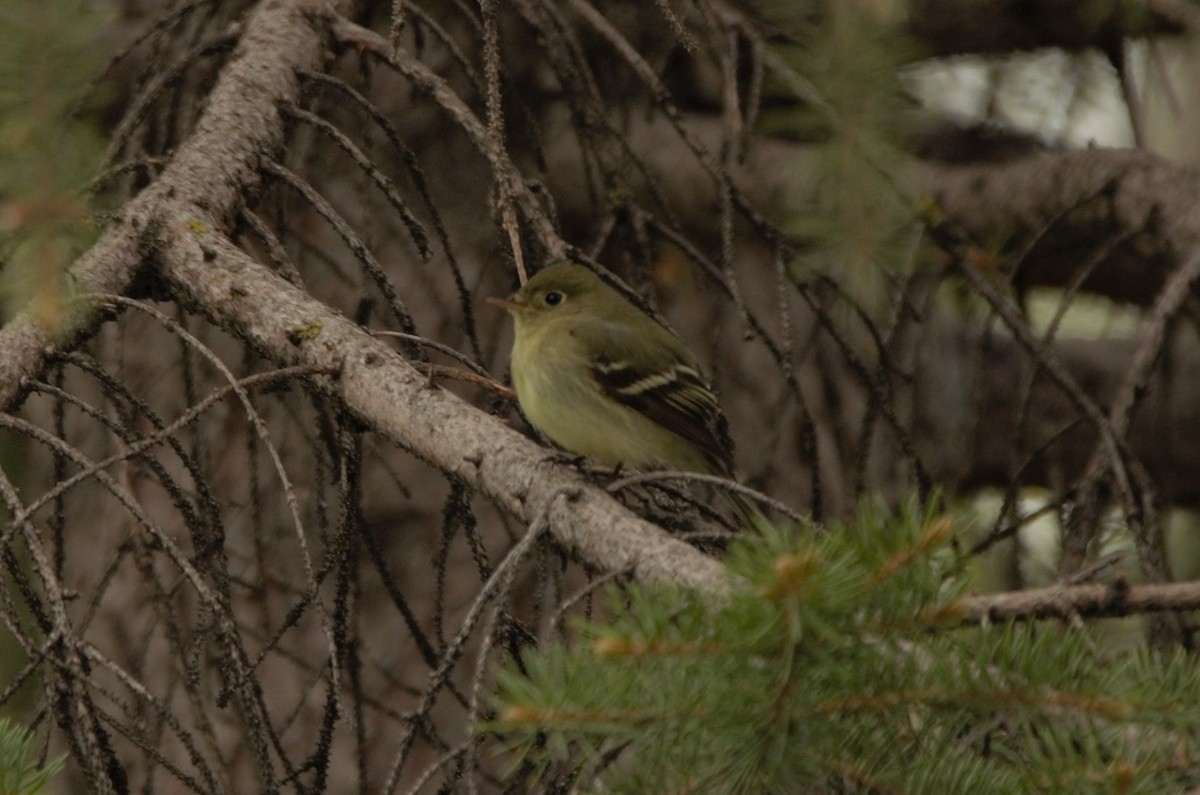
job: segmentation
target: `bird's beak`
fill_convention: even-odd
[[[527,309],[528,305],[522,302],[509,298],[488,297],[486,301],[489,305],[512,312],[518,312]]]

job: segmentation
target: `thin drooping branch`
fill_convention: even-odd
[[[563,258],[568,248],[534,194],[511,162],[507,151],[444,78],[403,48],[393,48],[381,35],[339,16],[332,21],[333,33],[339,42],[369,53],[409,79],[421,91],[430,95],[468,137],[490,164],[502,195],[512,197],[502,201],[516,202],[523,214],[524,220],[535,229],[540,240],[552,257]],[[522,257],[514,247],[514,257]]]
[[[161,220],[161,211],[169,202],[198,225],[223,227],[258,182],[261,162],[274,154],[282,143],[284,127],[279,108],[299,100],[299,72],[317,68],[324,52],[322,28],[313,21],[334,12],[333,4],[324,0],[272,0],[259,4],[247,19],[239,45],[214,88],[194,131],[175,153],[159,178],[126,205],[119,220],[71,267],[68,276],[75,289],[84,294],[124,294],[144,259],[155,256],[146,236]],[[85,301],[74,304],[52,328],[27,310],[17,315],[0,330],[0,407],[8,409],[22,396],[22,383],[40,373],[48,352],[72,346],[93,327],[94,306]]]
[[[1168,331],[1200,275],[1200,252],[1191,257],[1173,273],[1155,305],[1149,332],[1139,344],[1131,365],[1109,412],[1109,424],[1115,433],[1126,436],[1136,408],[1148,391],[1148,386],[1168,339]],[[1129,525],[1135,530],[1143,567],[1148,578],[1154,580],[1168,579],[1168,575],[1162,531],[1157,518],[1157,509],[1149,495],[1148,483],[1138,487],[1139,503],[1125,507]],[[1079,522],[1069,521],[1064,529],[1062,571],[1071,572],[1082,565],[1094,530],[1083,528]],[[1098,445],[1090,461],[1083,482],[1077,491],[1081,505],[1100,504],[1100,483],[1105,466],[1103,453]],[[1135,479],[1141,470],[1139,464],[1131,474]]]
[[[995,335],[948,322],[922,329],[914,374],[924,396],[949,396],[970,389],[971,400],[923,399],[915,402],[912,423],[919,428],[922,457],[933,479],[950,493],[964,493],[982,487],[1004,488],[1013,482],[1012,457],[1024,462],[1017,482],[1056,490],[1083,476],[1099,439],[1095,424],[1084,419],[1065,392],[1011,335]],[[1200,345],[1181,334],[1163,353],[1140,399],[1134,419],[1124,436],[1134,457],[1147,471],[1159,498],[1169,505],[1200,505],[1200,485],[1192,474],[1200,464]],[[1055,343],[1054,352],[1073,381],[1088,384],[1088,394],[1107,412],[1135,362],[1141,338],[1097,340],[1065,339]],[[1023,392],[1012,385],[1029,383],[1028,410],[1023,409]]]

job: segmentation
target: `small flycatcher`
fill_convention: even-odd
[[[726,419],[694,356],[677,337],[584,266],[560,262],[543,268],[509,299],[488,298],[489,303],[510,311],[516,325],[511,360],[512,379],[522,410],[533,425],[561,447],[611,465],[623,464],[633,468],[665,467],[730,477],[733,467]]]

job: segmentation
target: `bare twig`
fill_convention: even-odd
[[[1200,582],[1130,584],[1122,580],[1109,584],[1092,583],[1055,586],[994,594],[963,597],[937,612],[941,615],[971,622],[1013,619],[1068,618],[1074,615],[1090,618],[1129,616],[1144,613],[1185,611],[1200,608]]]

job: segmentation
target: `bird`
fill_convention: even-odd
[[[588,268],[571,262],[554,262],[540,270],[509,298],[488,298],[488,302],[511,313],[515,328],[511,357],[511,376],[519,404],[530,424],[563,449],[609,465],[643,469],[664,467],[731,478],[734,466],[728,424],[717,397],[703,375],[700,365],[682,340]]]

